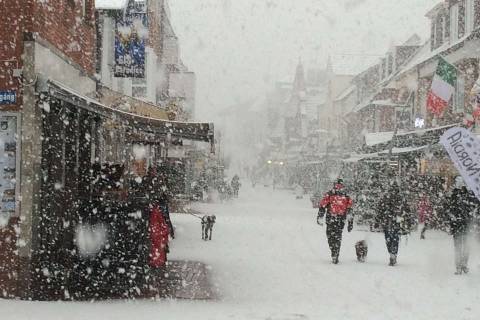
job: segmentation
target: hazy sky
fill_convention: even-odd
[[[187,66],[197,74],[197,115],[202,120],[214,120],[216,111],[242,101],[262,95],[277,80],[293,75],[295,67],[300,56],[307,66],[324,66],[329,54],[335,59],[342,59],[341,54],[383,54],[391,44],[396,44],[407,39],[411,34],[416,33],[425,38],[429,30],[429,21],[425,16],[426,12],[440,1],[436,0],[169,0],[174,28],[180,40],[182,58]]]

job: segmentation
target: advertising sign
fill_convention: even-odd
[[[470,190],[473,191],[477,198],[480,199],[480,140],[470,131],[464,128],[455,127],[446,131],[441,138],[440,141],[445,148],[457,169],[460,173]]]
[[[0,119],[0,221],[8,221],[8,218],[16,214],[17,210],[17,201],[19,189],[17,183],[19,175],[19,149],[17,144],[18,136],[18,116],[13,114],[11,115],[0,114]]]
[[[148,36],[148,26],[145,2],[140,2],[131,0],[123,16],[117,17],[115,31],[115,60],[114,77],[139,78],[145,78],[145,48]]]

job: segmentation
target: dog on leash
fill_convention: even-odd
[[[365,240],[361,240],[356,243],[355,246],[357,258],[358,261],[363,263],[366,259],[368,251],[368,246],[366,241]]]
[[[212,238],[213,227],[215,223],[216,219],[215,215],[210,215],[212,216],[204,215],[201,220],[202,228],[202,239],[206,241],[207,240],[211,240]]]

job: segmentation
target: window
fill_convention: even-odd
[[[480,27],[480,1],[474,1],[474,29]]]
[[[455,89],[455,93],[453,101],[454,107],[453,105],[453,110],[456,112],[461,113],[459,112],[464,112],[465,92],[465,80],[462,75],[457,78]]]
[[[435,47],[436,41],[436,24],[434,19],[432,19],[431,24],[431,37],[430,41],[431,45],[431,50],[433,50],[437,47]]]
[[[388,54],[387,58],[388,60],[388,75],[392,74],[393,70],[393,56],[392,54]]]
[[[147,96],[147,86],[146,79],[142,78],[132,78],[132,96],[138,98],[146,98]]]
[[[444,24],[444,20],[443,15],[438,15],[436,19],[436,23],[435,38],[436,39],[435,48],[436,48],[440,47],[443,43],[444,31],[443,32]]]
[[[444,17],[444,22],[443,26],[444,32],[444,40],[447,41],[450,37],[450,14],[447,12]]]
[[[465,34],[466,20],[466,13],[465,0],[463,0],[459,2],[458,15],[458,39],[462,38]]]
[[[450,8],[450,29],[451,39],[454,40],[458,39],[458,20],[459,8],[459,4],[457,3]]]
[[[466,28],[466,33],[468,34],[472,32],[474,28],[474,2],[478,2],[479,1],[470,0],[466,0],[466,19],[465,23],[466,25],[465,30]]]
[[[381,77],[382,79],[386,78],[387,74],[387,63],[385,58],[382,59]]]

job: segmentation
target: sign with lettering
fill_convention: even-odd
[[[464,128],[454,127],[445,132],[440,139],[440,143],[444,146],[455,166],[460,173],[470,190],[474,192],[477,198],[480,199],[480,140],[470,131]]]
[[[16,95],[16,91],[8,90],[10,91],[0,91],[0,105],[15,104],[17,96]]]

